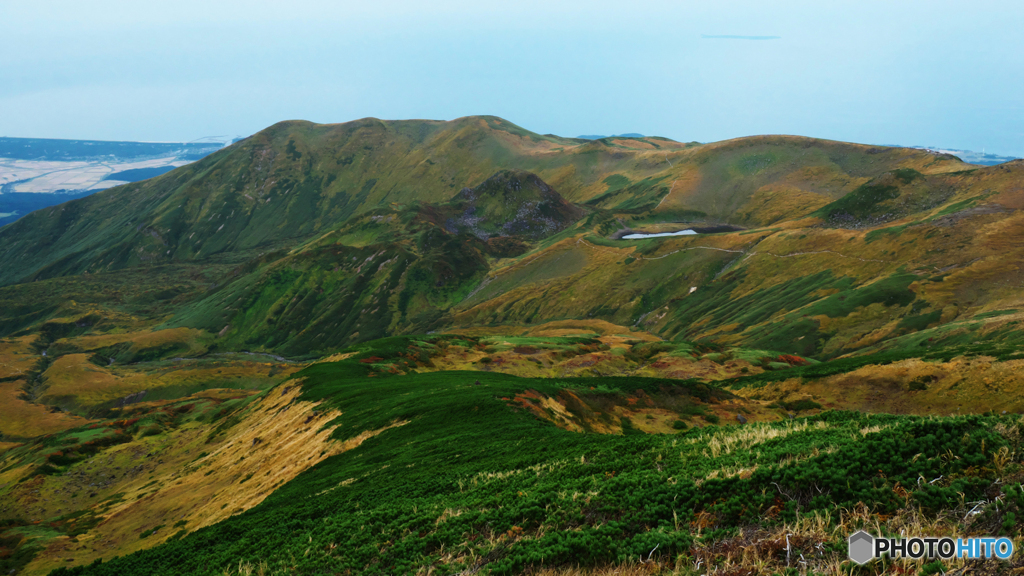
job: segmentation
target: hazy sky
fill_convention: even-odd
[[[944,1],[648,1],[636,6],[624,1],[332,1],[314,2],[101,0],[0,2],[0,136],[179,141],[217,135],[247,135],[285,118],[337,123],[362,117],[450,119],[473,114],[495,114],[531,130],[567,136],[635,132],[684,140],[711,141],[754,134],[785,133],[878,144],[930,145],[1024,156],[1024,2]]]

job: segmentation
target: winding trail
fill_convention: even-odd
[[[844,254],[829,250],[797,252],[786,254],[777,254],[765,251],[754,251],[727,249],[709,246],[695,246],[678,249],[656,257],[650,257],[639,255],[632,257],[638,260],[659,260],[681,252],[693,250],[711,250],[739,254],[746,254],[741,263],[756,255],[762,255],[777,258],[790,258],[800,256],[809,256],[827,254],[843,258],[852,259],[864,262],[870,262],[886,264],[891,264],[895,261],[876,259],[868,259]],[[532,262],[546,253],[541,252],[528,258],[487,275],[480,285],[473,290],[466,300],[473,296],[491,282],[506,273]],[[618,252],[623,249],[595,245],[580,237],[574,242],[577,246],[581,244],[591,249]]]
[[[751,252],[745,260],[750,257],[758,254],[762,254],[779,258],[786,258],[804,255],[830,254],[844,258],[854,259],[864,262],[893,263],[893,261],[876,259],[867,259],[854,256],[851,256],[828,250],[821,250],[823,251],[801,252],[797,252],[784,255],[780,255],[767,252]]]
[[[685,247],[656,257],[632,256],[636,259],[643,260],[655,260],[662,259],[677,253],[685,251],[701,249],[712,250],[733,253],[748,254],[744,261],[756,255],[764,255],[779,258],[786,258],[806,255],[829,254],[845,258],[855,259],[864,262],[892,263],[892,261],[873,259],[867,259],[843,254],[828,250],[808,252],[797,252],[783,255],[766,252],[748,252],[744,250],[735,250],[706,246]],[[616,251],[619,249],[596,246],[590,243],[581,237],[576,243],[581,243],[591,248],[600,250],[601,249]]]
[[[670,190],[666,194],[659,202],[655,209],[655,210],[660,207],[663,202],[671,195],[678,178],[677,178],[672,181],[672,182],[670,186]]]

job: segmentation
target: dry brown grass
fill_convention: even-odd
[[[757,213],[757,224],[762,225],[769,225],[781,220],[786,220],[799,213],[807,213],[827,204],[831,199],[824,195],[806,191],[797,186],[781,183],[760,187],[738,211],[740,214]]]
[[[705,454],[713,458],[731,453],[736,450],[748,450],[754,446],[773,439],[785,437],[797,433],[825,429],[829,427],[828,423],[820,421],[813,424],[805,420],[797,422],[788,422],[780,426],[770,426],[766,424],[752,424],[745,426],[731,428],[727,431],[701,435],[687,440],[689,444],[707,443],[708,448]]]
[[[43,402],[53,402],[63,399],[84,397],[103,401],[116,399],[145,388],[139,383],[135,386],[114,376],[111,372],[90,362],[88,354],[69,354],[56,359],[43,374],[45,390],[39,399]]]
[[[673,434],[680,431],[673,427],[678,419],[691,419],[689,415],[682,415],[670,406],[660,405],[658,398],[643,394],[628,395],[598,403],[584,401],[585,391],[564,389],[552,398],[531,389],[515,395],[511,400],[518,408],[525,409],[538,418],[547,420],[568,431],[606,434],[622,434],[622,420],[628,420],[634,429],[653,434]],[[724,427],[713,426],[703,419],[692,419],[687,423],[688,427],[712,426],[713,430],[738,429],[730,425],[739,424],[735,416],[742,413],[748,422],[735,437],[752,438],[780,434],[767,427],[752,428],[758,423],[779,420],[778,413],[765,407],[762,403],[739,398],[725,400],[704,406],[708,413],[718,415]],[[734,442],[734,437],[728,435],[726,440],[712,440],[712,442]],[[760,442],[771,438],[765,437]]]
[[[21,398],[22,388],[25,384],[24,380],[0,382],[0,431],[3,435],[18,438],[29,438],[58,432],[71,428],[88,424],[90,420],[59,411],[55,412],[44,406],[26,401]]]
[[[265,380],[270,381],[286,378],[304,366],[298,365],[282,365],[249,361],[233,361],[215,365],[184,363],[164,368],[150,369],[145,366],[126,366],[100,367],[89,361],[89,354],[66,354],[54,361],[43,374],[45,389],[39,400],[45,403],[59,403],[63,401],[70,401],[79,406],[91,406],[119,399],[142,390],[152,390],[170,386],[204,386],[215,382],[228,389],[237,380],[249,389],[252,380]]]
[[[757,374],[764,370],[744,360],[734,359],[720,363],[704,358],[698,359],[661,353],[639,364],[627,359],[615,349],[629,349],[637,342],[654,342],[662,340],[645,331],[632,331],[625,327],[599,321],[560,321],[545,324],[530,330],[520,327],[490,327],[458,329],[458,333],[476,337],[492,337],[491,344],[508,347],[511,343],[496,336],[525,336],[536,337],[575,336],[600,334],[596,339],[609,349],[563,358],[556,351],[540,350],[526,352],[514,349],[496,352],[485,352],[478,349],[449,346],[442,355],[432,358],[432,368],[420,367],[419,371],[478,370],[497,372],[528,378],[554,378],[604,376],[639,376],[655,378],[721,380],[747,374]],[[493,361],[483,366],[478,362],[485,356]]]
[[[355,448],[367,439],[404,422],[398,422],[378,430],[369,430],[345,442],[336,442],[329,439],[333,428],[322,428],[341,413],[335,410],[313,412],[317,404],[297,400],[302,388],[293,385],[277,387],[249,408],[241,421],[229,430],[227,438],[218,444],[204,444],[209,427],[194,425],[185,427],[164,438],[150,438],[112,448],[103,454],[109,461],[117,459],[120,453],[156,452],[159,441],[162,466],[155,468],[152,475],[133,478],[111,489],[124,493],[124,501],[109,509],[102,523],[73,542],[58,537],[30,564],[26,574],[42,574],[62,564],[67,557],[74,557],[77,564],[116,554],[122,555],[159,544],[182,528],[189,532],[212,524],[257,505],[277,488],[328,457]],[[154,535],[140,540],[140,533],[153,530],[156,526],[165,526]],[[210,449],[211,453],[198,459],[188,454]],[[184,521],[183,528],[171,526]]]
[[[14,448],[18,447],[22,445],[21,443],[13,442],[0,442],[0,454]]]
[[[35,339],[34,335],[25,337],[0,340],[0,379],[5,378],[21,376],[31,371],[41,358],[31,347],[31,342]]]
[[[201,330],[189,328],[174,328],[155,331],[145,330],[131,332],[92,334],[70,338],[63,338],[56,341],[57,345],[68,345],[82,351],[94,350],[128,342],[132,343],[131,349],[136,352],[142,350],[161,347],[171,344],[187,344],[198,349],[198,342],[205,334]]]
[[[996,362],[990,357],[954,358],[949,362],[929,362],[913,359],[882,365],[865,366],[849,373],[803,382],[798,379],[770,383],[762,387],[736,391],[740,396],[760,398],[765,401],[789,401],[807,398],[819,402],[824,408],[847,409],[898,414],[937,415],[980,413],[988,411],[1018,413],[1024,412],[1024,360]],[[909,384],[916,379],[926,379],[926,390],[909,390]]]
[[[654,150],[657,148],[650,143],[635,139],[616,138],[609,141],[616,145],[628,148],[646,150]]]
[[[708,544],[697,545],[693,548],[685,566],[678,562],[673,568],[688,573],[727,575],[779,573],[789,568],[796,568],[800,574],[848,574],[848,569],[841,567],[847,560],[845,555],[828,549],[828,544],[844,542],[849,535],[860,529],[876,534],[881,533],[883,528],[889,532],[917,535],[940,535],[960,536],[953,514],[929,517],[910,507],[892,516],[882,517],[861,504],[855,508],[821,512],[772,528],[743,528],[738,535]],[[915,574],[920,568],[920,561],[900,560],[893,564],[898,573]],[[964,564],[955,562],[947,565],[960,566]]]
[[[349,352],[351,353],[334,354],[316,361],[315,363],[324,363],[339,362],[355,355],[357,352]]]

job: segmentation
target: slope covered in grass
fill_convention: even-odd
[[[211,574],[258,565],[268,574],[323,572],[375,574],[429,570],[447,574],[470,570],[499,575],[569,565],[591,566],[652,560],[652,570],[682,568],[749,529],[767,530],[817,517],[826,529],[801,546],[806,560],[819,568],[844,562],[843,534],[829,528],[841,518],[833,511],[872,502],[871,514],[862,515],[860,522],[889,518],[913,505],[926,520],[1002,489],[1011,503],[1018,498],[1000,480],[1020,476],[1018,417],[922,418],[833,412],[795,421],[658,435],[603,435],[568,432],[517,408],[509,399],[529,388],[550,396],[558,392],[558,383],[492,374],[456,372],[390,376],[379,366],[400,360],[413,341],[391,339],[366,347],[345,361],[315,365],[302,372],[303,401],[319,402],[320,409],[342,408],[344,412],[329,423],[338,442],[350,441],[361,432],[403,423],[362,442],[358,448],[329,458],[278,489],[260,505],[227,520],[137,554],[55,574]],[[671,384],[649,379],[607,378],[588,381],[625,396]],[[980,528],[1015,532],[1009,504],[999,510],[986,508]],[[766,566],[783,569],[785,550],[777,550]]]
[[[0,319],[0,334],[30,330],[60,313],[70,295],[147,318],[148,327],[201,329],[214,347],[309,355],[392,334],[499,325],[524,326],[563,319],[595,319],[646,329],[663,338],[774,350],[822,359],[842,355],[973,313],[1014,307],[1013,295],[1005,290],[973,295],[967,277],[980,272],[1012,283],[1012,269],[1000,270],[1018,225],[1020,164],[968,170],[954,158],[916,150],[874,147],[793,137],[755,137],[699,146],[652,138],[585,141],[537,135],[494,117],[469,117],[449,122],[364,120],[335,125],[283,122],[196,163],[149,181],[100,193],[86,200],[36,214],[0,232],[0,278],[13,310]],[[695,236],[628,241],[614,239],[632,224],[737,224]]]
[[[689,215],[700,220],[763,224],[778,218],[769,214],[799,215],[808,213],[871,178],[900,167],[928,172],[963,169],[959,161],[917,150],[872,147],[791,137],[759,137],[697,147],[662,139],[575,140],[535,134],[499,118],[484,116],[462,118],[448,122],[360,120],[331,126],[294,121],[280,123],[190,165],[150,180],[118,187],[73,202],[39,211],[0,231],[0,243],[6,247],[0,258],[0,283],[166,262],[201,260],[217,254],[291,245],[336,227],[348,219],[370,209],[414,202],[443,202],[453,199],[463,187],[476,185],[499,170],[515,169],[533,171],[570,201],[605,209],[653,210],[664,218]]]

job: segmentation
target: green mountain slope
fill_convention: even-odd
[[[402,333],[420,333],[443,327],[442,316],[454,304],[461,301],[489,268],[488,257],[523,253],[534,241],[566,228],[583,214],[583,210],[569,203],[535,175],[520,171],[501,171],[474,189],[464,188],[453,201],[437,205],[418,203],[403,209],[376,209],[290,253],[264,257],[266,264],[251,266],[194,304],[179,308],[170,326],[189,326],[222,333],[222,345],[270,349],[296,355],[324,352],[340,345]]]
[[[122,187],[37,214],[0,232],[4,283],[86,272],[118,275],[125,266],[138,275],[154,265],[172,264],[211,281],[207,291],[156,302],[148,310],[166,327],[199,328],[218,336],[218,346],[307,354],[387,335],[486,325],[526,325],[569,318],[596,319],[643,327],[664,337],[770,349],[825,359],[1012,304],[994,292],[968,302],[947,288],[967,280],[970,272],[941,273],[950,268],[996,266],[1000,238],[1016,220],[1020,163],[972,170],[953,158],[915,150],[870,147],[792,137],[758,137],[701,146],[684,145],[661,139],[609,139],[584,143],[529,133],[502,120],[485,117],[438,122],[366,120],[331,126],[284,122],[205,160],[144,183]],[[746,224],[773,221],[775,226],[689,237],[626,241],[605,238],[618,230],[668,221]],[[500,161],[537,167],[570,186],[566,189],[521,169],[488,172],[462,190],[435,172],[440,161],[469,175]],[[50,302],[18,307],[17,317],[4,320],[10,330],[23,329],[62,309],[60,293]],[[580,158],[604,157],[584,173]],[[300,172],[320,184],[297,185]]]
[[[791,137],[760,137],[704,146],[686,145],[659,138],[615,138],[592,142],[537,135],[496,117],[468,117],[449,122],[361,120],[337,125],[282,122],[197,162],[154,179],[111,189],[74,202],[34,213],[22,222],[0,229],[0,283],[177,261],[197,261],[215,254],[290,245],[338,227],[349,218],[372,208],[417,201],[439,203],[453,199],[461,188],[478,183],[503,168],[532,171],[570,201],[607,209],[651,210],[662,219],[678,216],[739,224],[768,223],[781,214],[808,213],[866,180],[900,166],[927,172],[959,169],[965,166],[953,157],[939,157],[918,150],[870,147]]]

